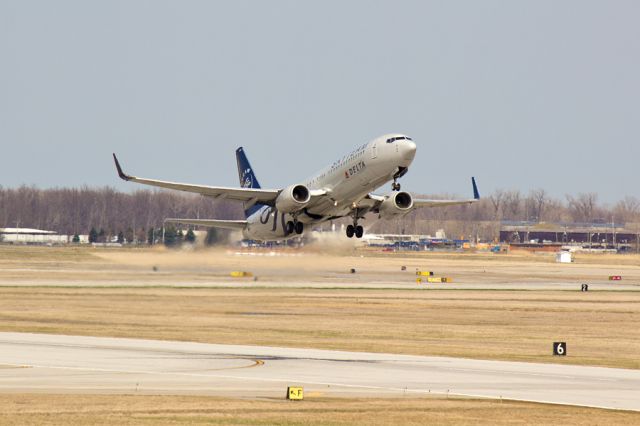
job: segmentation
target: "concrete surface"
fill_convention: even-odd
[[[389,396],[443,394],[509,399],[640,411],[640,371],[580,366],[491,361],[451,358],[268,347],[223,345],[182,342],[19,333],[0,333],[0,392],[87,393],[197,394],[236,397],[284,397],[287,385],[303,385],[307,396]]]

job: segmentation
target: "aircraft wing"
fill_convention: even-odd
[[[480,198],[479,192],[476,183],[475,178],[472,177],[473,195],[475,196],[471,199],[446,200],[440,199],[413,199],[413,206],[409,211],[417,208],[430,207],[442,207],[456,205],[471,204],[478,201]],[[359,203],[358,207],[367,211],[377,212],[380,206],[385,200],[388,197],[372,194],[370,194]]]
[[[197,226],[201,226],[221,228],[230,229],[244,229],[247,224],[247,220],[225,220],[203,219],[188,219],[170,218],[165,220],[165,222],[177,223],[193,225]]]
[[[414,208],[433,207],[440,207],[456,205],[471,204],[479,200],[476,199],[460,200],[446,200],[424,199],[414,199],[413,204]]]
[[[474,197],[472,199],[460,200],[446,200],[424,199],[414,199],[413,202],[414,208],[429,207],[440,207],[456,205],[471,204],[478,201],[480,197],[474,176],[472,178],[473,193]]]
[[[116,156],[113,154],[114,161],[120,178],[126,181],[130,181],[152,186],[195,193],[220,199],[227,199],[237,201],[242,201],[251,204],[259,203],[268,204],[273,204],[281,190],[245,188],[239,188],[219,187],[189,184],[142,178],[125,174],[122,169]]]

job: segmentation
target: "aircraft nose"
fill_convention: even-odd
[[[410,140],[404,140],[403,139],[401,148],[402,156],[405,160],[413,161],[412,160],[414,159],[416,151],[416,143]]]

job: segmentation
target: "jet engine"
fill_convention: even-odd
[[[292,213],[300,210],[308,204],[311,198],[309,190],[306,186],[298,184],[300,185],[292,185],[282,190],[276,199],[275,206],[278,211],[285,213]]]
[[[402,216],[410,212],[413,206],[413,200],[411,195],[406,192],[393,192],[386,196],[385,199],[381,204],[379,208],[379,214],[381,219],[392,219],[399,216]]]

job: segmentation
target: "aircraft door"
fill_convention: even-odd
[[[377,142],[374,141],[371,146],[371,157],[372,159],[376,159],[377,157]]]

